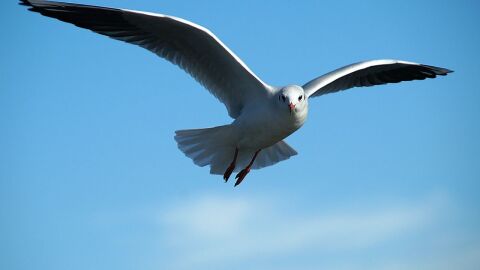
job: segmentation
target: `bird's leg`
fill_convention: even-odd
[[[258,154],[261,150],[261,149],[256,151],[252,159],[248,165],[241,171],[237,174],[235,178],[237,179],[235,186],[239,185],[250,171],[251,167],[253,164]]]
[[[236,148],[233,160],[229,166],[226,170],[224,174],[223,179],[227,182],[229,178],[233,171],[234,171],[237,158],[238,154],[238,148]]]

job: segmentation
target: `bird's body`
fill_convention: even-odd
[[[55,18],[115,39],[137,45],[149,50],[183,69],[204,86],[226,106],[229,115],[234,119],[231,124],[212,128],[183,130],[176,131],[175,139],[179,148],[199,166],[210,166],[211,174],[222,174],[227,182],[232,172],[239,171],[235,185],[240,184],[251,169],[257,169],[273,165],[298,153],[287,144],[283,140],[301,127],[307,119],[309,98],[361,86],[369,86],[443,76],[452,71],[447,69],[398,60],[378,60],[366,61],[346,66],[314,79],[302,86],[292,85],[281,87],[274,87],[265,83],[248,68],[246,64],[229,49],[209,30],[183,19],[165,15],[139,11],[39,0],[20,0],[20,4],[30,7],[31,11],[37,12],[49,17]]]
[[[244,107],[239,116],[229,125],[207,129],[177,131],[176,139],[180,149],[198,165],[203,166],[209,161],[212,174],[224,174],[225,168],[231,160],[237,148],[239,155],[236,161],[236,166],[232,171],[236,171],[246,166],[256,151],[261,150],[256,158],[256,162],[250,167],[261,168],[273,164],[298,154],[282,140],[300,128],[306,120],[308,112],[308,104],[306,99],[298,100],[300,96],[304,97],[303,89],[299,86],[290,85],[280,89],[273,89],[271,95],[258,99]],[[287,95],[294,97],[294,102],[283,98]],[[290,109],[285,103],[292,104],[295,108]],[[209,156],[210,150],[215,153],[213,157]]]
[[[301,110],[290,112],[287,108],[275,106],[276,94],[264,100],[259,100],[258,103],[253,103],[244,109],[246,110],[230,125],[235,131],[238,148],[259,149],[266,148],[287,137],[300,128],[306,120],[308,112],[308,106]],[[297,88],[301,89],[298,85]]]

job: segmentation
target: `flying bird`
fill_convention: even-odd
[[[222,175],[226,183],[233,172],[237,172],[235,186],[241,183],[251,169],[258,169],[275,164],[298,153],[283,140],[303,126],[307,118],[310,98],[353,88],[386,84],[444,76],[452,71],[448,69],[399,60],[375,60],[356,63],[338,69],[314,79],[303,85],[272,86],[264,82],[248,68],[246,64],[209,30],[199,25],[177,17],[132,10],[39,0],[20,0],[21,5],[28,6],[31,11],[88,29],[106,36],[140,46],[177,65],[188,73],[225,105],[230,117],[234,119],[230,124],[211,128],[182,130],[176,131],[175,138],[179,149],[198,166],[210,166],[210,173]]]

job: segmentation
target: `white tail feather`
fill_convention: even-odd
[[[232,161],[234,156],[236,145],[229,125],[211,128],[183,130],[176,131],[175,139],[180,150],[188,157],[192,159],[195,164],[202,167],[210,164],[210,173],[222,175],[228,167]],[[269,166],[289,158],[298,153],[282,140],[274,145],[262,150],[257,157],[251,169],[258,169]],[[235,170],[237,172],[247,166],[254,154],[255,150],[251,149],[239,149]]]

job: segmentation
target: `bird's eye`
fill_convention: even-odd
[[[298,101],[301,101],[303,97],[302,94],[300,97],[299,95]]]
[[[283,94],[281,97],[284,103],[286,100],[286,98]]]

